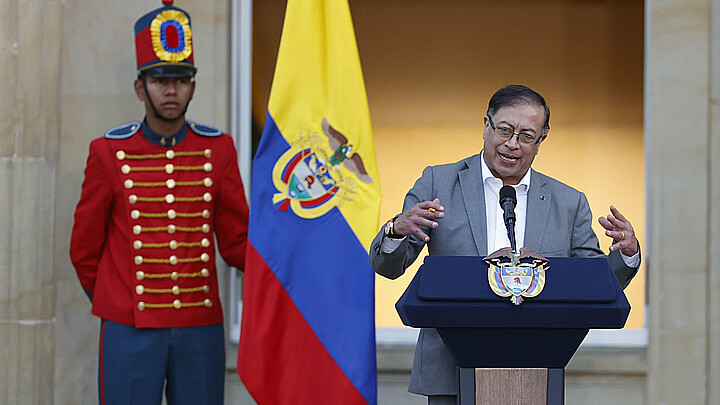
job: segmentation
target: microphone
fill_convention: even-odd
[[[515,219],[516,219],[514,210],[517,203],[516,192],[512,186],[506,185],[500,189],[499,196],[499,202],[504,212],[503,216],[508,235],[508,238],[510,242],[512,251],[516,253],[516,244],[514,226],[515,228]]]

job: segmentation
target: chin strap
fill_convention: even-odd
[[[189,105],[189,100],[181,112],[178,117],[173,118],[169,118],[162,115],[156,108],[151,98],[147,89],[146,80],[146,76],[144,73],[141,77],[141,79],[146,97],[156,117],[164,121],[173,121],[185,115]]]

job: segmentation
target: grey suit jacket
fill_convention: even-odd
[[[428,250],[431,255],[482,256],[488,255],[487,248],[484,188],[482,182],[481,155],[477,154],[456,163],[427,167],[405,198],[403,212],[419,202],[432,200],[438,197],[444,208],[445,217],[438,220],[439,226],[434,229],[422,229],[429,235]],[[584,194],[560,182],[531,169],[530,187],[528,191],[525,235],[524,246],[548,257],[604,257],[597,238],[591,227],[592,215],[586,198]],[[425,395],[457,395],[457,369],[441,339],[434,329],[422,329],[418,338],[409,391]],[[425,243],[415,235],[405,238],[398,248],[390,254],[383,253],[381,246],[384,234],[381,230],[372,242],[370,252],[370,263],[377,273],[389,278],[394,279],[402,275],[407,267],[414,262]],[[638,269],[627,267],[618,252],[612,252],[608,257],[609,262],[623,288],[629,284]]]

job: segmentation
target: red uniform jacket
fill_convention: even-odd
[[[175,147],[163,148],[147,140],[140,131],[122,139],[98,138],[91,143],[80,200],[76,209],[70,249],[70,255],[82,286],[93,295],[92,313],[104,319],[137,327],[185,327],[215,324],[223,321],[217,282],[214,233],[220,253],[228,264],[243,270],[247,236],[248,210],[232,138],[212,128],[189,122],[186,138]]]

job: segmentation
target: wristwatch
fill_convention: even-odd
[[[384,234],[386,237],[395,238],[401,238],[404,236],[400,235],[396,235],[394,232],[394,221],[401,215],[397,215],[391,219],[385,224],[384,229]]]

